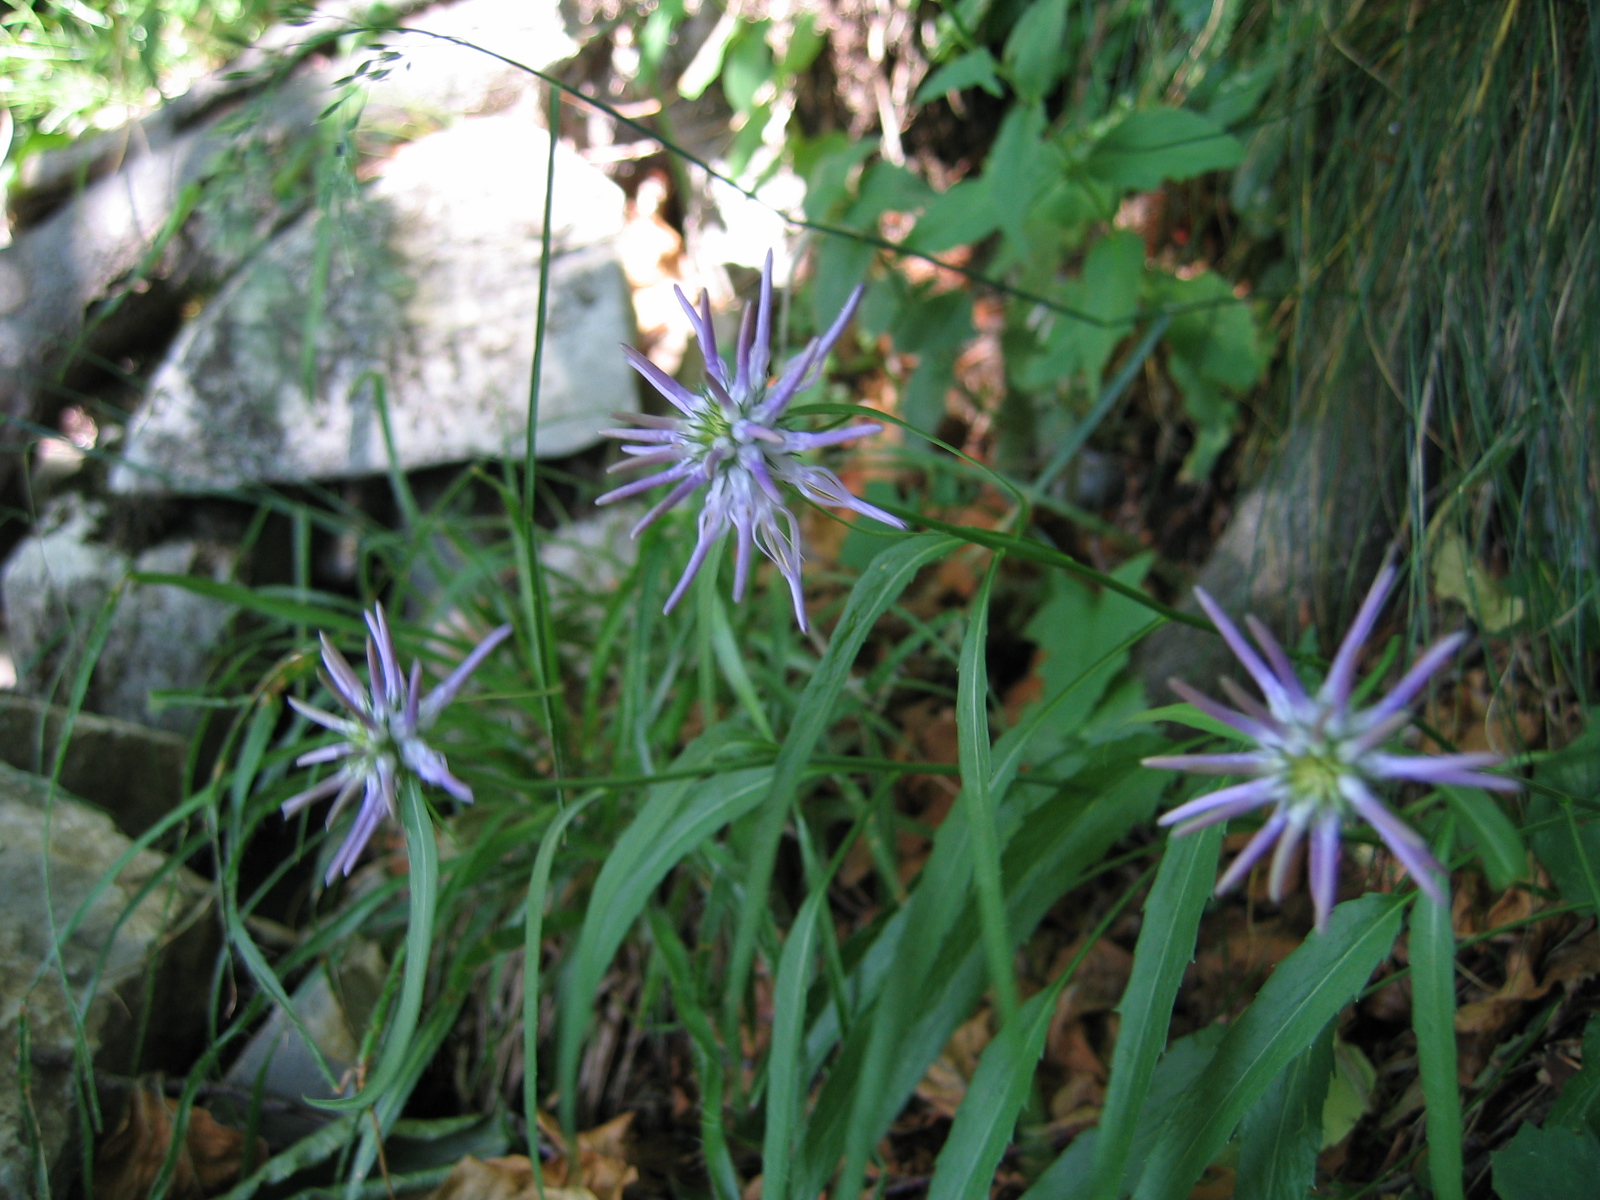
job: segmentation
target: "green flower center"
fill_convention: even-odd
[[[1339,784],[1347,769],[1345,764],[1331,753],[1314,751],[1288,757],[1285,762],[1284,777],[1293,796],[1312,799],[1320,806],[1338,806],[1343,802]]]
[[[695,416],[693,434],[696,440],[709,447],[715,444],[719,439],[732,438],[732,424],[716,401],[708,398],[707,402]]]

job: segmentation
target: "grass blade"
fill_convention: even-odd
[[[1151,1154],[1134,1200],[1183,1200],[1206,1166],[1224,1146],[1243,1116],[1284,1068],[1356,994],[1391,949],[1400,926],[1405,900],[1390,895],[1369,895],[1336,907],[1325,933],[1313,935],[1277,967],[1252,1004],[1231,1027],[1210,1064],[1166,1125],[1151,1137]]]
[[[1096,1200],[1117,1200],[1138,1127],[1138,1119],[1160,1056],[1166,1047],[1173,1005],[1185,969],[1193,957],[1198,926],[1214,882],[1223,826],[1216,825],[1188,837],[1169,839],[1146,905],[1129,981],[1118,1009],[1120,1021],[1106,1097],[1098,1129],[1089,1195]]]
[[[961,653],[957,705],[958,749],[964,783],[961,796],[965,800],[972,840],[973,872],[991,981],[1004,1028],[1017,1013],[1018,1001],[1002,888],[999,850],[989,788],[992,767],[988,707],[987,643],[989,602],[1001,556],[995,554],[974,599]]]

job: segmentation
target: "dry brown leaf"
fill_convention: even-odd
[[[97,1147],[94,1186],[95,1200],[145,1200],[166,1158],[171,1143],[177,1103],[141,1083],[130,1092],[119,1122]],[[183,1147],[165,1195],[173,1200],[199,1200],[221,1192],[238,1179],[244,1155],[246,1134],[218,1124],[207,1110],[196,1107],[189,1110]],[[266,1145],[257,1138],[257,1161],[266,1156]]]
[[[539,1200],[539,1191],[535,1184],[531,1161],[526,1156],[516,1155],[480,1160],[468,1155],[459,1161],[444,1182],[430,1195],[430,1200]],[[583,1187],[563,1188],[550,1184],[547,1169],[543,1200],[597,1200],[593,1193]]]
[[[556,1122],[545,1113],[540,1113],[538,1121],[541,1132],[557,1148],[558,1156],[544,1166],[543,1172],[548,1194],[551,1187],[591,1193],[600,1200],[621,1200],[623,1189],[639,1179],[637,1168],[628,1161],[626,1143],[634,1113],[628,1112],[602,1125],[578,1134],[577,1170],[572,1170],[563,1136]]]
[[[1545,985],[1553,985],[1557,983],[1575,982],[1600,973],[1600,931],[1594,931],[1576,942],[1563,946],[1552,952],[1546,962]]]
[[[916,1090],[917,1096],[942,1115],[952,1118],[963,1099],[982,1052],[993,1036],[989,1012],[985,1009],[958,1027],[939,1056],[930,1066]]]

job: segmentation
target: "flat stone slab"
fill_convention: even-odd
[[[160,947],[203,901],[204,887],[188,872],[170,870],[160,854],[139,851],[115,874],[112,869],[131,844],[106,816],[42,779],[0,763],[0,930],[0,1196],[21,1198],[35,1195],[28,1125],[34,1123],[54,1194],[61,1195],[74,1164],[62,1155],[77,1122],[72,1072],[75,1057],[74,1018],[68,1003],[78,1005],[84,1040],[97,1058],[106,1039],[133,1040],[128,1000],[138,1001],[144,979]],[[25,1112],[17,1073],[20,1037],[25,1020],[29,1047],[31,1114]],[[126,1059],[127,1046],[107,1046],[113,1057]],[[60,945],[59,964],[44,969],[55,946]],[[110,1069],[127,1071],[131,1063],[118,1060]],[[87,905],[75,928],[68,928],[76,912]],[[142,888],[155,881],[148,894],[135,902]]]
[[[523,454],[538,296],[548,136],[526,103],[499,114],[469,119],[399,149],[375,183],[334,213],[308,213],[277,237],[186,326],[153,377],[110,482],[117,493],[223,492],[253,482],[289,483],[377,474],[391,465],[380,414],[380,387],[401,469]],[[550,288],[537,437],[540,457],[564,456],[593,445],[615,411],[637,409],[638,389],[618,347],[633,336],[631,294],[610,241],[623,226],[621,190],[569,149],[557,146]]]

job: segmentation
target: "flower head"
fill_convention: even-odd
[[[802,558],[798,525],[777,484],[787,484],[817,503],[851,509],[897,528],[906,528],[898,518],[852,495],[833,471],[805,461],[804,453],[882,431],[878,423],[861,423],[823,432],[794,431],[784,424],[785,412],[793,397],[811,386],[861,300],[862,288],[857,287],[829,329],[790,361],[775,381],[768,381],[772,296],[772,257],[769,252],[762,272],[760,297],[755,309],[745,311],[731,376],[717,351],[708,294],[702,292],[698,310],[679,289],[677,294],[695,330],[706,366],[705,390],[698,395],[685,388],[632,347],[623,347],[629,363],[679,412],[679,416],[628,415],[637,427],[604,431],[623,441],[622,452],[630,457],[611,469],[659,466],[665,469],[600,496],[597,504],[613,503],[667,483],[673,486],[633,527],[634,536],[693,492],[706,488],[696,544],[686,569],[666,603],[664,612],[675,607],[716,542],[731,529],[736,537],[734,599],[741,599],[748,579],[752,547],[758,545],[789,583],[798,624],[807,628],[801,581]]]
[[[393,640],[380,605],[364,615],[369,631],[367,644],[370,690],[364,688],[354,670],[325,634],[321,636],[324,683],[352,716],[335,716],[290,696],[289,704],[308,719],[343,736],[345,740],[304,753],[296,761],[297,767],[339,761],[339,769],[317,785],[288,799],[281,808],[285,818],[314,802],[337,795],[326,821],[328,826],[359,791],[363,798],[354,824],[327,871],[326,883],[340,874],[349,875],[362,850],[384,816],[396,817],[396,783],[399,772],[407,769],[423,782],[442,788],[464,803],[472,803],[471,789],[451,775],[444,756],[426,744],[422,737],[452,700],[465,680],[512,630],[509,624],[495,629],[427,697],[420,696],[421,664],[414,661],[409,678],[401,674]]]
[[[1411,721],[1408,706],[1429,678],[1460,647],[1464,634],[1448,635],[1423,653],[1395,687],[1371,707],[1352,712],[1351,699],[1356,661],[1396,577],[1394,568],[1385,568],[1374,582],[1315,696],[1306,693],[1283,649],[1258,619],[1245,618],[1256,645],[1252,646],[1207,593],[1197,587],[1195,597],[1263,693],[1264,706],[1225,678],[1221,683],[1239,708],[1227,708],[1174,678],[1169,684],[1185,700],[1256,744],[1256,749],[1236,753],[1150,757],[1145,766],[1215,775],[1244,775],[1251,779],[1189,801],[1159,818],[1180,836],[1271,803],[1273,812],[1218,882],[1218,894],[1235,885],[1276,844],[1269,875],[1270,895],[1280,900],[1301,839],[1309,838],[1310,885],[1319,929],[1324,928],[1337,893],[1341,827],[1348,818],[1365,819],[1428,895],[1443,904],[1442,869],[1421,837],[1395,815],[1375,794],[1374,785],[1393,780],[1515,791],[1517,782],[1478,770],[1499,763],[1499,755],[1481,753],[1413,757],[1386,752],[1382,747]]]

